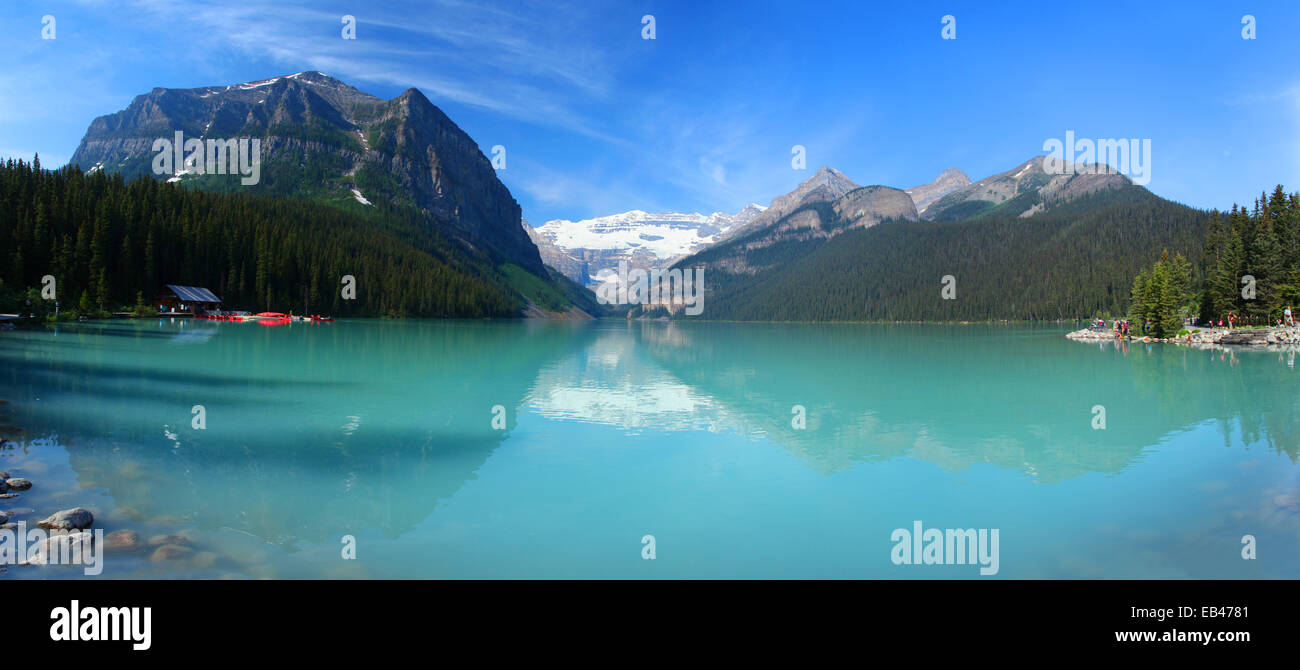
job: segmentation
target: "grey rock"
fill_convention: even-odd
[[[149,546],[156,547],[166,545],[189,546],[192,544],[189,539],[181,535],[175,534],[169,534],[165,535],[159,535],[150,537],[148,541]]]
[[[883,186],[868,186],[849,192],[834,202],[834,209],[848,228],[866,228],[877,224],[885,220],[918,221],[917,210],[911,197],[902,190]]]
[[[88,528],[92,525],[94,520],[93,515],[90,511],[83,508],[78,507],[67,510],[62,510],[37,523],[42,527],[48,529],[81,529]]]
[[[5,483],[9,489],[16,491],[23,491],[31,489],[33,484],[29,479],[18,477],[20,478],[6,478]]]
[[[190,547],[172,544],[167,544],[159,547],[150,555],[150,561],[155,562],[161,562],[180,559],[190,556],[194,550]]]
[[[144,545],[138,532],[124,529],[115,531],[105,536],[104,547],[105,552],[124,553],[142,549]]]

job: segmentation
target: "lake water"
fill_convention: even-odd
[[[0,504],[28,522],[77,505],[94,510],[98,529],[187,536],[195,554],[153,561],[149,551],[107,556],[103,577],[443,578],[1216,578],[1300,577],[1300,395],[1294,352],[1192,350],[1171,345],[1089,345],[1062,338],[1067,328],[598,322],[359,321],[274,327],[180,320],[97,322],[0,335],[0,422],[11,441],[0,453],[0,468],[35,481],[35,488]],[[896,565],[892,533],[917,521],[936,529],[998,529],[999,570],[983,577],[975,565]],[[80,567],[10,567],[6,578],[82,577]],[[1244,535],[1254,536],[1258,559],[1242,559]],[[355,539],[356,559],[341,558],[346,535]],[[654,560],[643,559],[646,535],[653,536]],[[193,427],[195,405],[202,405],[204,428]]]

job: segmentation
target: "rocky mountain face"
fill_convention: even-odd
[[[949,168],[940,173],[936,179],[929,183],[913,187],[905,190],[912,198],[919,215],[924,216],[928,207],[937,200],[947,194],[971,185],[971,181],[965,173],[955,168]]]
[[[512,262],[543,278],[547,276],[536,247],[521,225],[521,209],[475,142],[414,87],[391,100],[380,99],[314,70],[236,85],[180,89],[157,88],[135,98],[125,110],[94,119],[71,160],[85,169],[121,172],[128,179],[144,174],[213,190],[243,189],[263,195],[317,199],[351,207],[383,206],[414,207],[429,213],[444,234],[501,260]],[[154,174],[155,139],[173,140],[178,130],[186,140],[260,139],[260,182],[241,187],[238,175],[196,174],[177,165],[171,174]]]
[[[859,186],[837,170],[824,165],[810,177],[802,182],[792,191],[774,198],[764,212],[754,218],[746,224],[738,227],[723,237],[720,241],[747,234],[752,231],[763,228],[775,223],[801,206],[810,203],[834,200]]]
[[[762,215],[766,208],[752,204],[733,215],[719,212],[708,215],[693,213],[649,213],[638,210],[578,221],[552,220],[537,228],[529,228],[527,232],[537,246],[544,262],[580,284],[589,285],[599,282],[599,277],[617,271],[620,262],[626,262],[629,269],[666,268],[679,258],[704,248]]]
[[[906,221],[918,221],[918,214],[913,200],[904,191],[886,186],[867,186],[849,192],[832,202],[835,217],[839,224],[838,230],[870,227],[887,220]]]
[[[1012,169],[989,177],[950,192],[936,199],[925,208],[921,218],[926,220],[947,221],[989,216],[1029,217],[1088,194],[1103,190],[1122,188],[1133,185],[1128,178],[1103,166],[1088,166],[1065,163],[1060,174],[1049,174],[1045,167],[1046,156],[1032,158]]]
[[[762,251],[784,243],[802,243],[810,240],[829,239],[848,230],[871,227],[888,220],[917,221],[919,217],[912,196],[900,189],[878,185],[859,187],[837,170],[823,166],[814,176],[803,182],[793,191],[775,198],[766,212],[713,246],[685,261],[683,267],[713,267],[729,273],[753,275],[771,267],[776,255]]]
[[[521,222],[526,233],[536,246],[544,263],[574,281],[584,285],[589,275],[587,262],[575,256],[568,251],[556,246],[550,238],[542,234],[525,219]]]

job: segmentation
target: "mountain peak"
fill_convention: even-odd
[[[821,166],[810,176],[799,183],[794,190],[773,200],[772,206],[778,206],[777,201],[798,194],[792,202],[802,201],[805,195],[819,189],[826,191],[836,197],[844,192],[857,188],[856,184],[841,172],[829,166]]]
[[[823,165],[810,177],[804,183],[814,182],[823,183],[839,182],[844,183],[854,183],[850,179],[841,172],[834,168]]]
[[[156,177],[152,165],[154,139],[182,132],[188,138],[260,138],[265,177],[249,189],[258,194],[365,203],[382,200],[431,215],[431,223],[477,252],[505,258],[544,278],[548,276],[536,249],[520,226],[520,208],[474,140],[415,88],[408,89],[397,98],[385,101],[313,69],[239,84],[183,89],[159,89],[136,97],[126,109],[94,119],[70,162],[120,173],[128,179],[141,174]],[[325,175],[301,167],[315,164],[331,166]]]
[[[918,212],[923,214],[930,205],[947,194],[968,186],[972,183],[969,177],[962,171],[956,168],[949,168],[942,171],[932,182],[904,190],[912,199]]]
[[[857,188],[856,184],[841,172],[829,166],[822,166],[810,177],[799,184],[794,191],[773,200],[772,207],[776,208],[783,205],[793,205],[790,209],[804,203],[819,200],[831,200]]]
[[[410,87],[401,93],[396,99],[403,100],[410,99],[419,100],[425,102],[430,102],[428,99],[418,88]]]

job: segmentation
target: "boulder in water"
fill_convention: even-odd
[[[62,510],[51,515],[37,524],[42,527],[48,529],[85,529],[93,525],[94,518],[91,511],[78,507],[67,510]]]

